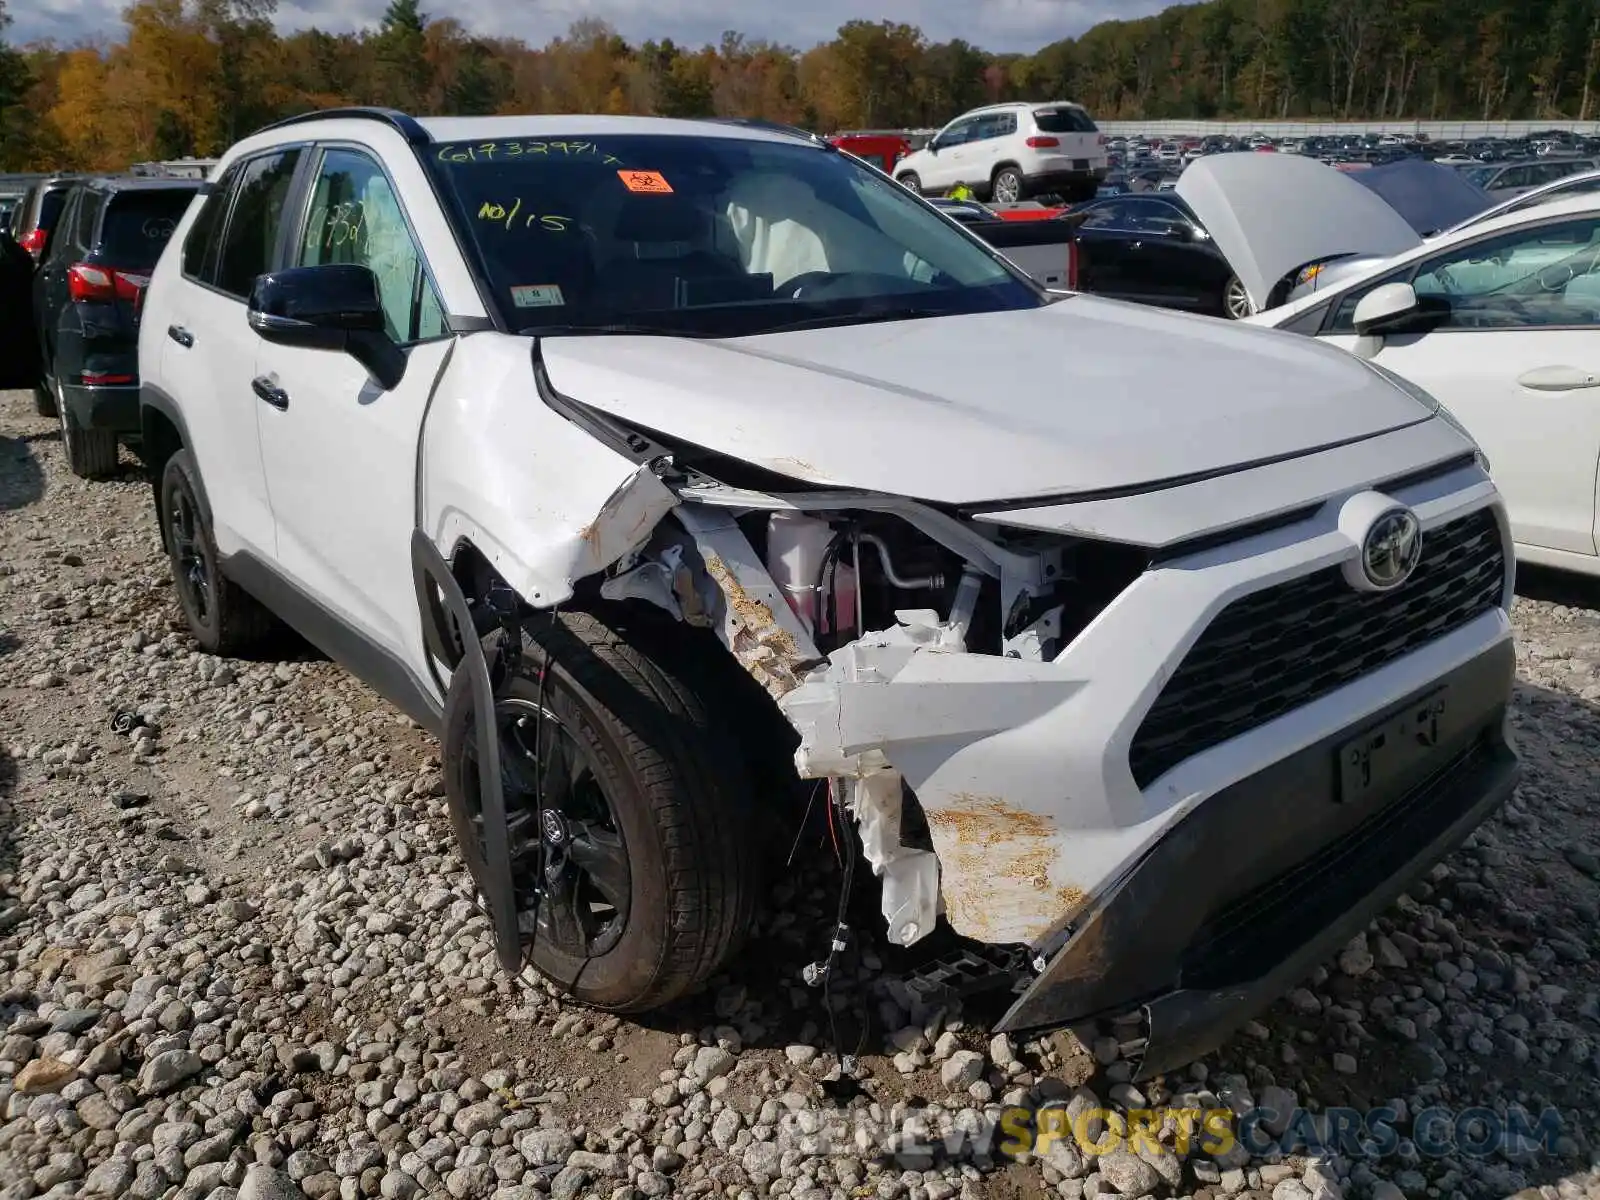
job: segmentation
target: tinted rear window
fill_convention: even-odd
[[[63,188],[45,192],[41,199],[38,227],[51,229],[65,204],[70,189]]]
[[[191,189],[119,193],[113,197],[101,227],[100,252],[107,261],[121,267],[138,268],[153,267],[195,193]]]
[[[1033,114],[1037,127],[1042,133],[1085,133],[1098,132],[1098,127],[1085,110],[1073,108],[1037,109]]]

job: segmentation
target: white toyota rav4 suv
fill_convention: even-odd
[[[1108,156],[1104,136],[1083,106],[1066,102],[1036,103],[1010,102],[972,110],[957,117],[935,135],[924,148],[902,158],[894,166],[894,178],[912,190],[936,195],[964,184],[983,200],[1014,203],[1036,195],[1059,194],[1071,203],[1093,197],[1108,171]]]
[[[442,737],[449,808],[508,971],[530,961],[584,1003],[644,1010],[693,989],[728,959],[748,927],[764,866],[756,833],[774,815],[794,822],[819,784],[881,886],[886,940],[931,951],[913,982],[997,980],[1016,992],[997,1028],[1021,1032],[1140,1015],[1145,1074],[1190,1061],[1339,947],[1504,800],[1519,775],[1505,720],[1514,667],[1507,520],[1475,446],[1428,396],[1369,364],[1302,338],[1043,289],[918,197],[815,138],[767,125],[580,116],[414,119],[385,110],[342,110],[297,117],[239,142],[184,218],[153,276],[142,322],[143,431],[179,601],[199,645],[227,654],[281,618]]]

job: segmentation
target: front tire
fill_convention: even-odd
[[[922,191],[920,177],[914,172],[907,172],[897,177],[897,181],[910,192],[920,195]]]
[[[686,677],[630,634],[626,612],[608,609],[603,616],[580,612],[532,615],[521,627],[521,655],[514,673],[504,682],[496,709],[518,911],[538,915],[523,944],[536,970],[580,1002],[605,1010],[641,1013],[698,989],[732,955],[749,930],[760,880],[751,813],[740,809],[751,797],[736,747]],[[456,671],[445,706],[444,773],[453,827],[473,878],[484,879],[474,711],[466,693],[465,671]],[[492,651],[502,634],[485,639]]]
[[[1242,283],[1237,276],[1230,276],[1224,287],[1221,302],[1223,317],[1232,320],[1240,320],[1253,314],[1255,309]]]
[[[275,619],[261,604],[222,574],[208,516],[199,499],[198,470],[190,452],[185,448],[174,453],[166,462],[160,481],[158,511],[180,608],[194,640],[202,650],[215,655],[233,655],[263,640],[273,630]]]

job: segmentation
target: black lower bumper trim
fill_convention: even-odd
[[[82,428],[105,429],[129,436],[137,435],[140,430],[140,389],[138,385],[99,385],[63,384],[63,391],[74,418]]]
[[[1514,650],[1507,640],[1371,720],[1352,726],[1209,798],[1181,822],[1095,907],[1077,915],[1046,969],[996,1026],[1004,1032],[1038,1031],[1143,1009],[1149,1026],[1141,1077],[1176,1068],[1215,1048],[1238,1026],[1271,1003],[1362,929],[1507,799],[1521,774],[1516,755],[1504,738],[1505,712],[1514,675]],[[1443,711],[1432,748],[1357,801],[1341,799],[1339,751],[1355,735],[1423,698],[1443,695]]]

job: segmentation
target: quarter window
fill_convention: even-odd
[[[326,151],[313,188],[309,214],[295,259],[296,265],[352,264],[367,267],[375,274],[389,337],[402,344],[443,336],[446,331],[442,308],[423,267],[422,259],[389,179],[378,164],[365,154],[343,148]]]
[[[223,172],[209,192],[186,236],[183,246],[182,269],[184,275],[204,283],[213,283],[217,249],[229,198],[240,169],[236,162]]]
[[[248,297],[256,277],[272,269],[285,205],[300,151],[291,149],[254,158],[244,166],[239,177],[221,247],[215,283],[220,290],[242,299]]]

